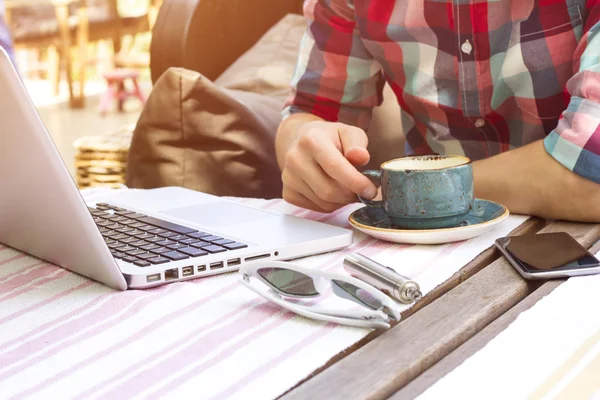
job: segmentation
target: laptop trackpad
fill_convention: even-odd
[[[236,204],[232,202],[217,201],[217,202],[161,211],[162,214],[191,222],[207,228],[211,226],[216,228],[231,225],[244,224],[272,218],[277,218],[276,214]]]

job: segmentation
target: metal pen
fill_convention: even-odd
[[[408,304],[420,300],[422,296],[419,285],[414,281],[397,273],[396,271],[373,260],[359,253],[350,253],[344,260],[344,268],[351,275],[375,287],[390,296],[403,303]]]

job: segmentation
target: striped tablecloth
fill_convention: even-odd
[[[365,336],[366,330],[312,321],[281,310],[242,286],[236,273],[167,285],[149,290],[114,291],[102,285],[9,248],[1,247],[0,252],[0,398],[77,399],[100,398],[207,398],[269,399],[281,395],[330,359]],[[341,268],[343,256],[352,251],[359,251],[417,280],[426,294],[494,243],[494,239],[505,235],[525,221],[527,217],[511,216],[489,234],[464,242],[435,246],[401,245],[377,241],[356,231],[352,246],[341,251],[306,258],[299,261],[302,265],[332,270]],[[289,213],[346,227],[349,212],[359,206],[353,205],[328,216],[295,208],[279,200],[240,200],[244,203]],[[84,194],[92,202],[98,191],[89,191]]]

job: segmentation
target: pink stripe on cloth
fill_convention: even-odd
[[[28,273],[32,270],[48,264],[45,262],[40,262],[22,268],[10,274],[4,276],[4,277],[0,278],[0,284],[4,282],[12,279],[18,276],[23,275]]]
[[[23,315],[27,313],[49,304],[59,299],[77,291],[85,288],[93,284],[93,282],[85,282],[77,286],[67,290],[59,293],[49,298],[34,304],[24,309],[8,315],[0,319],[0,325],[10,321]],[[6,343],[0,347],[0,351],[8,347],[10,345]],[[30,332],[30,334],[34,334],[37,332]],[[0,355],[0,361],[2,358]],[[19,339],[14,339],[19,341]],[[0,363],[0,365],[5,365]]]
[[[303,216],[303,218],[311,219],[312,220],[322,222],[329,221],[335,218],[346,211],[349,206],[344,206],[332,212],[328,213],[323,213],[315,211],[300,209],[306,212],[306,215]]]
[[[0,253],[5,251],[11,249],[15,251],[19,251],[11,248],[11,247],[3,245],[0,245]]]
[[[467,241],[462,241],[458,242],[454,242],[448,245],[437,254],[431,259],[429,261],[425,262],[430,265],[445,257],[446,257],[451,254],[456,250],[463,246],[465,244],[469,242]],[[416,278],[420,275],[418,275],[413,278]]]
[[[321,222],[329,221],[337,217],[345,212],[348,208],[352,206],[352,204],[345,206],[340,208],[332,212],[328,213],[324,213],[298,207],[293,211],[287,214],[292,215],[299,216],[303,213],[302,218],[310,219]]]
[[[270,199],[260,206],[261,209],[266,210],[270,209],[278,205],[283,201],[280,199]]]
[[[7,342],[0,346],[0,352],[18,343],[23,344],[28,339],[49,328],[59,329],[59,328],[62,323],[87,311],[108,297],[114,294],[111,292],[100,296],[59,318],[50,321],[19,337]],[[17,318],[32,310],[28,308],[17,312],[0,319],[0,325],[9,321],[12,319]],[[35,309],[37,305],[33,305],[31,309]]]
[[[298,208],[293,211],[289,213],[289,215],[296,216],[301,216],[302,214],[306,214],[312,212],[309,210],[304,209],[300,208]]]
[[[361,240],[337,252],[334,257],[331,258],[314,268],[320,268],[326,270],[336,267],[341,266],[344,258],[350,253],[355,252],[364,251],[361,249],[367,248],[373,244],[376,240],[370,237],[366,237]]]
[[[26,293],[33,291],[47,284],[55,281],[61,279],[71,273],[65,270],[62,270],[48,276],[47,274],[40,275],[47,277],[36,281],[29,285],[26,285],[19,290],[15,290],[8,292],[6,296],[2,297],[0,295],[0,303],[4,302],[19,296]],[[14,287],[9,289],[15,289]]]
[[[329,334],[337,325],[333,323],[327,323],[324,327],[314,332],[299,342],[290,347],[275,358],[263,364],[242,378],[238,380],[232,385],[228,387],[221,392],[211,398],[212,399],[221,399],[229,397],[244,387],[252,383],[274,368],[285,362],[318,340]]]
[[[326,214],[310,210],[303,210],[307,212],[303,215],[303,218],[314,220],[316,220],[319,218],[327,216],[331,216],[331,214]]]
[[[353,205],[351,204],[340,208],[329,214],[324,214],[314,219],[317,221],[322,222],[325,220],[330,220],[335,218],[342,214],[346,213],[348,209]]]
[[[166,370],[172,373],[174,367],[178,371],[197,360],[199,354],[206,354],[220,345],[239,336],[241,332],[245,332],[264,322],[266,314],[268,319],[281,312],[280,308],[270,303],[262,303],[246,315],[220,330],[212,332],[201,340],[197,341],[183,351],[171,357],[169,361],[161,363],[138,375],[133,379],[122,384],[100,397],[104,399],[113,399],[118,397],[127,398],[132,397],[148,387],[148,382],[158,382],[164,380]],[[296,315],[290,312],[285,312],[249,335],[250,336],[222,350],[211,358],[196,366],[191,370],[178,377],[176,381],[171,383],[148,394],[146,398],[159,398],[196,376],[198,372],[211,368],[235,353],[247,345],[280,326]],[[259,308],[264,308],[266,312],[251,312]],[[164,369],[165,365],[171,368]]]
[[[331,213],[322,213],[300,208],[293,211],[290,215],[296,216],[307,219],[310,219],[318,222],[329,223],[340,216],[351,205],[343,207]],[[350,229],[350,224],[347,219],[340,224],[334,224],[342,228]]]
[[[3,278],[0,282],[0,293],[6,292],[9,290],[13,290],[42,277],[47,276],[57,271],[57,267],[45,262],[42,262],[27,266],[20,270]]]
[[[348,209],[354,206],[354,204],[349,204],[334,211],[330,213],[323,213],[302,208],[295,206],[295,210],[286,213],[289,215],[295,216],[320,222],[328,223],[343,214],[347,212]],[[267,204],[267,208],[272,208],[284,203],[287,204],[284,200],[280,199],[274,199]],[[337,225],[343,228],[350,228],[350,225],[347,219],[342,223]],[[264,209],[266,207],[261,207]]]
[[[228,320],[248,308],[257,306],[261,299],[254,299],[233,310],[217,320],[204,325],[188,335],[174,343],[172,343],[170,347],[175,348],[198,338],[198,333],[206,330],[215,325],[218,325]],[[122,375],[121,371],[107,378],[103,381],[83,392],[78,394],[77,398],[82,399],[94,394],[111,383],[117,380]],[[126,369],[133,371],[138,371],[156,359],[156,355],[152,354],[130,366]],[[54,383],[54,376],[52,380]]]
[[[26,254],[22,253],[21,253],[5,260],[0,261],[0,266],[5,265],[12,262],[22,258],[26,257]],[[4,248],[3,250],[5,250]]]
[[[399,244],[391,242],[381,241],[375,239],[367,236],[364,240],[358,243],[368,242],[365,245],[353,247],[350,248],[349,251],[342,251],[340,255],[341,259],[339,265],[331,265],[326,269],[330,269],[337,266],[342,267],[343,263],[343,259],[349,254],[353,252],[359,252],[365,256],[372,257],[384,251],[397,246],[397,252],[415,246],[411,244]]]
[[[191,351],[196,355],[202,354],[193,349],[194,344],[190,344],[187,348],[183,349],[178,353],[154,367],[150,369],[151,382],[158,381],[161,379],[165,379],[165,375],[159,372],[167,370],[173,373],[185,367],[186,358]],[[320,267],[326,269],[336,263],[340,258],[353,251],[359,250],[367,246],[375,240],[367,237],[360,241],[350,246],[344,250],[333,260],[326,260]],[[144,380],[149,376],[148,370],[141,370],[139,375],[127,381],[120,386],[120,391],[125,390],[131,386],[138,387],[141,391],[147,381]],[[240,322],[240,325],[236,329],[239,334],[250,328]],[[263,314],[257,316],[258,320],[271,317],[271,313]],[[261,337],[253,335],[253,341]],[[175,361],[170,362],[171,358]],[[183,358],[180,360],[176,357]],[[272,303],[264,303],[269,305]],[[280,308],[274,307],[278,310]],[[251,312],[253,314],[255,310]]]
[[[182,285],[168,285],[162,290],[147,294],[134,291],[127,291],[114,296],[110,301],[102,305],[99,309],[76,320],[63,325],[59,328],[18,347],[7,353],[0,355],[0,366],[5,367],[18,362],[40,350],[47,348],[49,343],[53,343],[63,340],[59,345],[18,365],[0,374],[0,382],[54,355],[63,351],[73,345],[77,344],[81,341],[102,333],[119,324],[121,320],[130,318],[145,309],[150,303],[149,299],[156,297],[161,298],[168,295],[172,291],[177,291],[181,289]],[[82,332],[81,326],[85,327],[94,326],[90,331]],[[133,297],[132,301],[128,300]],[[113,318],[116,316],[121,318]]]
[[[193,303],[183,308],[154,321],[144,328],[125,338],[99,353],[78,363],[63,371],[39,383],[35,386],[30,388],[26,392],[19,393],[18,397],[29,396],[62,379],[68,378],[77,371],[105,357],[115,353],[139,341],[149,334],[161,327],[182,316],[194,311],[207,304],[207,300],[212,301],[229,292],[238,287],[239,283],[235,282],[222,289],[219,293],[205,296],[199,299]],[[78,395],[77,398],[81,398],[86,397],[101,389],[108,383],[118,378],[118,373]],[[137,370],[143,366],[148,364],[156,356],[152,355],[137,363],[133,366],[126,368],[129,370]],[[191,335],[182,340],[182,344],[191,339],[197,338],[199,331],[205,330],[216,323],[212,322],[203,326],[197,330]],[[220,318],[226,320],[242,310],[247,305],[253,303],[250,302],[234,310],[225,317]],[[177,347],[175,343],[172,347]]]

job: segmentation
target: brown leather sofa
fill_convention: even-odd
[[[151,70],[154,87],[135,130],[129,157],[127,185],[133,188],[147,188],[176,185],[218,195],[268,198],[281,197],[280,171],[276,164],[273,144],[275,132],[281,120],[281,110],[289,92],[289,83],[294,69],[300,41],[306,27],[302,11],[302,0],[164,0],[154,27],[151,48]],[[369,168],[376,167],[383,161],[403,155],[404,141],[400,126],[400,111],[392,91],[386,86],[383,104],[376,109],[368,132],[371,157]]]

